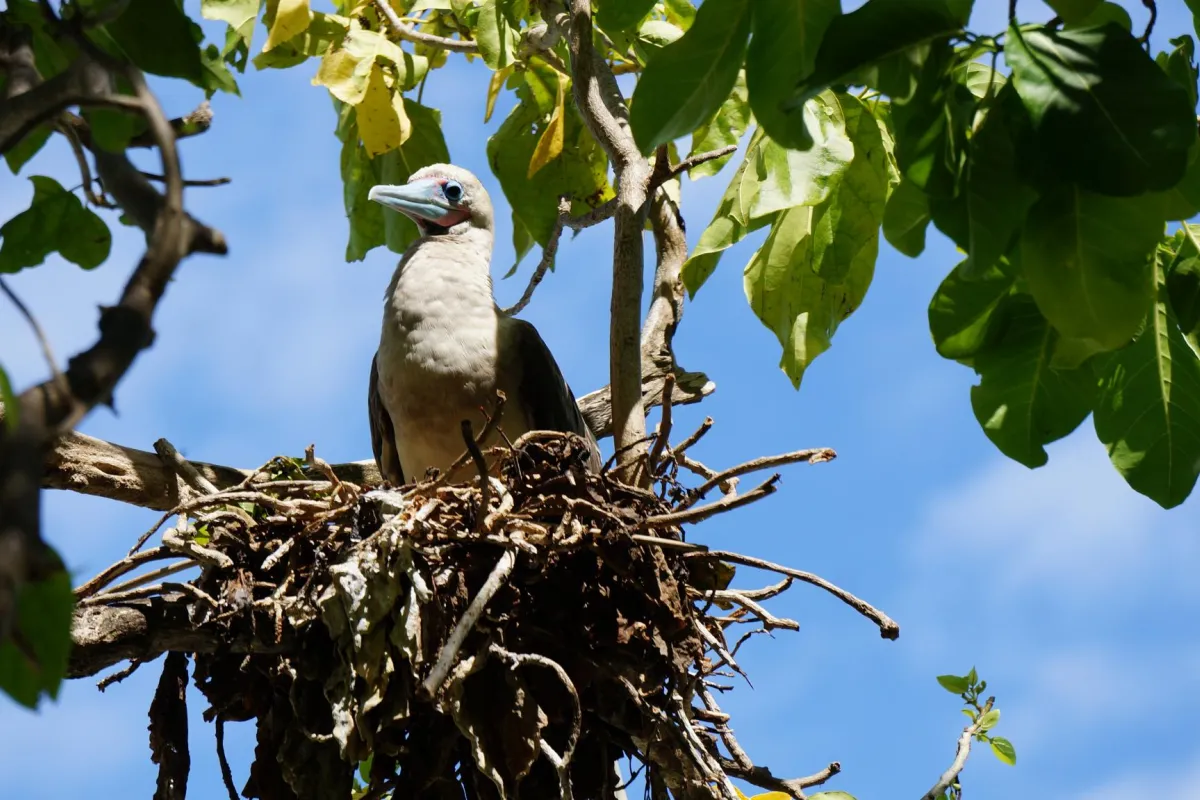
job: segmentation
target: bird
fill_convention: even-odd
[[[435,164],[415,171],[404,185],[373,185],[367,199],[412,219],[421,235],[404,253],[386,290],[379,345],[370,367],[368,406],[373,453],[382,476],[393,487],[424,478],[432,468],[444,475],[465,449],[461,421],[470,420],[477,433],[487,421],[485,409],[495,408],[498,389],[506,395],[498,421],[484,448],[497,444],[501,433],[511,441],[532,429],[575,433],[587,441],[589,470],[600,471],[599,449],[575,398],[549,348],[531,322],[505,315],[495,302],[490,267],[493,245],[493,205],[482,183],[468,170],[449,164]],[[463,479],[476,469],[469,462],[450,478]]]

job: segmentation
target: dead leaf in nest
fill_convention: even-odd
[[[154,800],[181,800],[185,797],[190,766],[186,698],[188,679],[188,655],[173,651],[166,656],[158,685],[149,711],[150,723],[149,727],[151,756],[153,762],[159,765],[157,784]]]

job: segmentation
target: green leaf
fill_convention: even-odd
[[[1014,142],[1004,115],[1005,107],[997,102],[987,113],[982,124],[970,141],[967,160],[966,201],[969,229],[968,259],[960,268],[964,277],[970,279],[983,273],[1009,251],[1024,223],[1026,215],[1039,195],[1019,178]]]
[[[933,40],[943,39],[961,31],[969,16],[971,3],[960,0],[869,0],[855,11],[837,16],[829,25],[821,41],[812,72],[798,83],[784,110],[796,108],[831,85],[846,82],[850,75],[874,64]]]
[[[13,272],[42,263],[51,252],[57,251],[66,259],[85,269],[92,269],[104,262],[111,248],[111,234],[106,224],[93,212],[83,206],[80,200],[51,178],[33,175],[30,179],[34,186],[34,197],[29,208],[12,218],[0,228],[0,273]]]
[[[1160,52],[1155,61],[1164,72],[1187,90],[1193,108],[1197,101],[1197,82],[1198,78],[1197,67],[1195,60],[1195,42],[1189,34],[1170,39],[1170,44],[1174,45],[1174,49],[1170,52]]]
[[[904,176],[929,195],[937,197],[955,198],[965,159],[964,149],[966,133],[975,104],[975,98],[965,86],[955,81],[950,71],[955,53],[947,40],[931,45],[919,72],[920,83],[910,97],[892,102],[891,114],[896,140],[896,157]]]
[[[706,0],[698,11],[694,24],[680,39],[665,47],[646,67],[633,94],[630,120],[637,146],[647,155],[658,146],[690,133],[714,115],[733,89],[744,57],[751,24],[750,3],[745,0]]]
[[[201,57],[204,74],[201,84],[205,90],[206,97],[210,97],[217,91],[223,91],[231,94],[240,95],[236,81],[229,69],[222,53],[215,44],[210,44],[201,52]]]
[[[3,367],[0,367],[0,404],[3,408],[4,414],[4,421],[7,429],[10,433],[15,430],[19,421],[20,407],[15,393],[9,378]]]
[[[532,66],[524,73],[524,83],[517,89],[521,99],[494,135],[489,138],[487,148],[489,163],[514,211],[536,242],[543,245],[548,241],[558,215],[558,198],[566,194],[572,198],[573,213],[582,213],[603,203],[614,195],[607,178],[607,158],[584,126],[574,103],[566,103],[563,136],[563,148],[560,156],[542,167],[532,178],[528,177],[529,166],[538,141],[549,125],[555,104],[553,89],[548,95],[548,105],[542,106],[544,88],[554,86],[557,73],[546,67]]]
[[[371,73],[377,59],[381,58],[396,71],[397,90],[406,90],[413,87],[428,70],[428,60],[422,56],[415,56],[403,50],[380,33],[361,29],[353,24],[339,44],[326,51],[312,84],[326,86],[332,95],[340,101],[353,105],[361,103],[366,94]]]
[[[818,272],[824,255],[834,247],[831,226],[822,222],[831,215],[829,207],[797,206],[780,213],[762,247],[752,257],[744,272],[744,288],[752,309],[763,324],[775,333],[783,349],[780,366],[798,389],[804,373],[813,360],[830,347],[832,337],[840,323],[860,306],[873,276],[874,258],[852,259],[848,272],[837,281],[824,279]]]
[[[928,311],[929,326],[938,353],[944,357],[955,360],[970,358],[984,346],[995,328],[996,310],[1011,293],[1016,273],[1005,259],[986,270],[974,280],[963,279],[961,264],[948,274],[931,301]]]
[[[367,200],[370,187],[383,182],[379,166],[368,157],[364,147],[360,144],[353,106],[342,103],[335,99],[333,103],[339,114],[338,136],[342,141],[340,167],[343,184],[344,205],[349,227],[349,235],[345,257],[348,262],[362,260],[371,249],[386,244],[384,209],[378,204]]]
[[[1016,760],[1015,750],[1010,742],[1006,739],[1002,737],[994,737],[989,741],[992,752],[999,760],[1004,763],[1011,766],[1015,766]]]
[[[894,248],[905,255],[915,258],[921,254],[925,248],[926,230],[930,221],[930,209],[928,196],[910,180],[902,180],[888,199],[882,222],[883,235]]]
[[[513,265],[503,277],[507,279],[516,273],[521,262],[533,247],[534,241],[528,230],[514,211],[512,215],[513,239],[513,246],[515,253],[515,260]]]
[[[659,53],[663,48],[677,40],[683,35],[683,30],[677,26],[669,22],[652,18],[647,20],[639,27],[636,38],[633,43],[633,48],[643,64],[647,63]]]
[[[51,135],[52,129],[48,126],[42,125],[37,127],[23,138],[15,145],[5,152],[4,157],[9,168],[14,175],[18,173],[23,166],[39,152]]]
[[[691,151],[689,157],[728,146],[737,144],[749,125],[751,116],[747,98],[747,90],[744,72],[739,72],[733,91],[714,116],[693,133]],[[698,178],[717,174],[732,157],[733,153],[702,163],[690,170],[688,174],[694,180]]]
[[[1141,198],[1115,198],[1091,193],[1070,186],[1057,188],[1045,194],[1030,210],[1020,237],[1021,262],[1029,288],[1043,314],[1060,331],[1071,338],[1091,339],[1107,351],[1124,345],[1133,337],[1144,318],[1152,296],[1151,259],[1163,229],[1159,204]]]
[[[1187,170],[1179,183],[1161,194],[1163,206],[1162,218],[1169,221],[1180,221],[1190,219],[1200,213],[1200,138],[1191,150]]]
[[[1107,362],[1094,419],[1097,436],[1105,444],[1112,462],[1131,487],[1168,509],[1177,506],[1189,496],[1200,470],[1200,359],[1187,343],[1170,302],[1164,264],[1166,255],[1160,250],[1155,269],[1155,299],[1144,329],[1133,344],[1114,353]]]
[[[1002,328],[991,342],[974,355],[973,363],[982,380],[971,391],[971,404],[976,417],[989,439],[1007,456],[1030,468],[1042,466],[1048,461],[1044,446],[1071,433],[1091,412],[1098,391],[1092,369],[1057,370],[1050,366],[1057,335],[1028,295],[1018,294],[1005,303]]]
[[[1100,0],[1046,0],[1046,2],[1065,23],[1076,23],[1084,21],[1094,12],[1100,4]]]
[[[1116,23],[1127,31],[1132,31],[1132,19],[1128,11],[1116,2],[1101,2],[1093,12],[1084,19],[1075,23],[1069,23],[1063,26],[1067,29],[1081,29],[1101,26],[1108,23]]]
[[[980,730],[989,730],[997,724],[1002,713],[997,709],[993,709],[985,713],[979,722],[980,726]]]
[[[993,68],[991,64],[978,61],[970,61],[960,67],[957,71],[957,78],[975,97],[981,99],[989,95],[994,96],[1007,84],[1007,78],[1004,74]]]
[[[633,27],[648,15],[654,7],[656,0],[601,0],[596,5],[595,15],[597,24],[604,30],[611,33],[624,31]]]
[[[890,178],[885,147],[878,122],[863,102],[852,95],[837,94],[845,119],[845,129],[854,146],[854,157],[844,173],[827,198],[815,207],[813,226],[815,234],[812,270],[824,280],[834,284],[842,283],[851,275],[866,276],[865,280],[869,283],[878,254],[879,232],[890,187]]]
[[[830,23],[840,12],[840,0],[753,0],[750,4],[753,10],[752,36],[746,56],[746,78],[752,110],[758,122],[771,138],[783,146],[802,149],[810,146],[811,140],[800,106],[791,111],[783,111],[783,105],[791,96],[799,80],[812,71],[822,37]]]
[[[111,152],[120,152],[126,149],[134,135],[144,127],[142,120],[121,110],[108,108],[92,108],[82,110],[82,117],[88,122],[94,143]]]
[[[664,0],[664,7],[668,21],[687,31],[696,18],[696,9],[690,0]]]
[[[956,695],[960,695],[966,693],[969,687],[969,683],[966,677],[951,675],[942,675],[937,677],[937,682],[948,691]]]
[[[1008,29],[1004,55],[1012,70],[1012,82],[1030,115],[1037,140],[1058,176],[1097,193],[1126,196],[1173,187],[1185,175],[1189,149],[1196,138],[1196,117],[1187,90],[1159,69],[1129,32],[1110,22],[1102,27],[1061,31]]]
[[[846,132],[844,114],[836,96],[830,92],[813,99],[805,108],[805,114],[814,136],[814,146],[804,151],[786,149],[774,142],[760,129],[752,136],[741,165],[730,182],[715,215],[683,268],[683,280],[690,294],[694,295],[716,268],[721,253],[751,232],[769,224],[770,218],[781,210],[802,205],[815,205],[825,200],[836,187],[854,155],[854,146]]]
[[[120,17],[104,26],[107,33],[133,63],[144,71],[168,77],[182,78],[202,88],[207,84],[199,43],[204,38],[201,29],[185,14],[177,3],[164,0],[130,0]]]
[[[1193,344],[1194,348],[1200,350],[1200,258],[1193,256],[1176,260],[1167,276],[1167,288],[1172,309],[1183,333]]]
[[[493,70],[498,70],[513,63],[514,55],[518,42],[518,35],[507,19],[501,4],[495,0],[484,0],[480,3],[477,25],[474,31],[480,54],[487,66]]]
[[[966,676],[966,679],[970,687],[975,687],[977,683],[978,679],[977,673],[975,667],[973,666]]]
[[[70,632],[74,603],[69,574],[62,568],[59,556],[47,547],[43,557],[53,563],[45,578],[19,586],[16,601],[16,618],[12,634],[0,641],[0,688],[26,707],[35,708],[43,694],[55,699],[65,675],[72,643]]]

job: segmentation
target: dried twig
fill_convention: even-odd
[[[816,448],[796,451],[779,455],[757,458],[715,474],[699,487],[691,492],[691,496],[680,505],[677,510],[686,509],[705,496],[713,488],[731,479],[754,472],[803,461],[810,464],[822,463],[834,459],[837,455],[831,448]]]
[[[711,551],[704,553],[689,553],[686,557],[711,558],[775,572],[821,588],[837,597],[860,613],[877,624],[883,638],[895,640],[899,635],[899,625],[884,613],[873,606],[841,588],[814,574],[779,565],[765,560],[726,551]]]
[[[714,421],[711,417],[706,417],[697,429],[683,441],[671,449],[676,457],[680,456],[693,446],[712,428]]]
[[[719,757],[722,766],[727,774],[768,790],[782,792],[797,800],[804,800],[805,795],[802,789],[822,784],[841,771],[840,763],[832,762],[825,769],[806,777],[790,779],[779,778],[772,774],[771,770],[763,766],[754,766],[748,770],[731,760]]]
[[[668,527],[697,522],[707,518],[748,504],[774,493],[777,489],[776,485],[780,477],[778,473],[743,495],[728,497],[701,507],[649,517],[642,521],[640,527],[647,528]]]
[[[455,626],[442,649],[434,666],[421,686],[421,690],[426,697],[433,697],[442,686],[466,638],[482,614],[487,604],[507,579],[515,566],[516,558],[515,550],[505,550],[479,591]]]
[[[737,150],[737,145],[729,145],[724,147],[694,155],[684,159],[677,164],[670,167],[664,176],[652,182],[652,188],[673,179],[703,163],[731,154]]]
[[[921,800],[937,800],[956,780],[963,769],[970,754],[972,740],[980,731],[986,715],[992,708],[994,701],[994,697],[989,697],[973,722],[964,728],[957,742],[955,757],[951,764],[929,791],[923,796]]]
[[[375,6],[385,21],[389,29],[395,37],[410,42],[432,46],[453,52],[469,53],[478,52],[478,45],[475,41],[452,39],[438,36],[418,31],[403,22],[387,0],[375,0]]]
[[[109,675],[97,682],[97,687],[99,691],[104,692],[111,685],[122,681],[131,675],[141,666],[146,663],[143,659],[133,658],[126,667]]]
[[[480,499],[475,522],[476,531],[483,530],[489,507],[491,491],[487,463],[474,437],[472,425],[470,420],[463,419],[461,423],[461,431],[464,442],[474,462],[478,472]]]
[[[675,384],[674,374],[667,374],[664,379],[660,422],[657,434],[648,456],[648,472],[652,475],[656,474],[659,462],[671,432],[672,422],[672,396]]]
[[[90,596],[122,575],[127,573],[150,561],[173,557],[174,552],[164,545],[156,548],[131,555],[110,566],[93,578],[74,590],[76,598],[80,599]]]

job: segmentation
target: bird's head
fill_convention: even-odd
[[[405,185],[376,185],[370,189],[367,199],[404,214],[414,220],[423,236],[451,233],[464,233],[472,229],[482,229],[491,234],[493,214],[490,198],[479,180],[470,172],[462,168],[446,164],[437,164],[422,168],[413,174]]]

